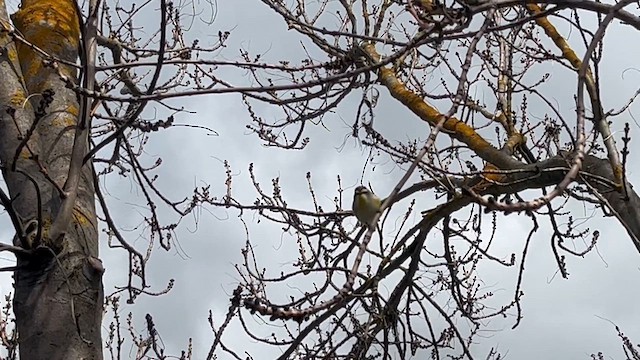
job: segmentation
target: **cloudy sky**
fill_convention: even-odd
[[[520,326],[512,331],[513,318],[491,320],[471,353],[482,359],[493,346],[510,359],[587,359],[589,354],[602,351],[613,358],[621,358],[622,354],[613,323],[640,343],[640,306],[640,257],[623,229],[616,221],[575,203],[571,208],[576,219],[589,219],[588,227],[601,233],[597,249],[583,258],[568,257],[569,279],[562,279],[557,272],[549,244],[550,232],[544,225],[531,242],[522,289],[525,294],[522,302],[524,317]],[[162,158],[159,187],[176,199],[189,196],[193,187],[210,184],[214,194],[223,195],[225,172],[222,161],[227,159],[232,166],[235,196],[249,204],[256,197],[250,186],[248,167],[253,162],[257,177],[265,189],[270,189],[271,178],[279,177],[287,200],[291,206],[311,210],[313,206],[307,192],[306,173],[310,172],[319,201],[329,208],[336,193],[338,175],[349,193],[359,183],[368,154],[349,133],[354,118],[353,103],[347,103],[324,119],[324,126],[309,128],[310,144],[305,151],[286,151],[262,146],[256,137],[246,130],[249,118],[238,96],[215,96],[180,98],[179,103],[197,114],[176,116],[176,123],[205,125],[215,130],[216,135],[183,127],[175,127],[154,135],[146,149],[145,163],[149,165]],[[231,292],[239,282],[233,265],[241,261],[240,250],[246,239],[245,230],[236,211],[209,207],[184,220],[177,232],[178,245],[168,252],[157,249],[148,265],[150,290],[162,290],[170,279],[175,279],[175,286],[168,294],[158,297],[142,297],[133,305],[121,304],[121,316],[133,311],[136,328],[143,334],[145,313],[152,314],[168,353],[178,354],[193,337],[195,359],[205,358],[213,337],[207,323],[208,311],[212,309],[217,326],[225,314]],[[303,56],[298,37],[287,31],[284,23],[258,0],[219,0],[215,22],[211,26],[195,21],[189,31],[189,38],[200,38],[203,46],[215,42],[217,31],[233,31],[225,57],[236,58],[240,48],[264,54],[265,59],[299,59]],[[635,33],[616,24],[607,34],[601,78],[605,110],[621,107],[636,92],[640,77],[637,62],[640,52]],[[117,221],[133,243],[144,249],[146,240],[137,236],[144,201],[129,179],[112,176],[103,180],[103,187]],[[295,239],[283,236],[279,227],[245,214],[252,242],[259,248],[261,266],[275,268],[295,260]],[[421,123],[398,105],[382,90],[383,98],[376,118],[378,129],[391,139],[404,139],[416,133],[427,135]],[[530,225],[528,218],[511,215],[502,225],[496,240],[499,255],[519,254]],[[480,267],[479,271],[486,286],[496,293],[495,304],[501,304],[512,297],[518,269],[499,268],[488,264]],[[365,168],[364,181],[381,194],[389,192],[403,173],[384,159],[378,159],[376,165]],[[124,253],[107,248],[105,238],[101,252],[106,268],[105,293],[126,282],[127,265]],[[261,347],[235,327],[227,333],[227,345],[254,354],[256,359],[276,358],[279,350]],[[557,87],[547,89],[565,113],[571,114],[573,107],[570,97],[575,87],[574,77],[558,66],[552,77],[566,78],[570,91]],[[640,154],[640,144],[632,140],[632,158],[628,178],[634,184],[640,181],[633,155]],[[615,120],[614,130],[619,131],[626,120],[632,124],[632,138],[640,129],[627,112]],[[12,234],[5,215],[0,232],[1,241],[9,244]],[[2,274],[1,290],[5,294],[11,291],[11,274]],[[265,106],[256,109],[263,117],[280,116],[276,111]],[[11,257],[4,253],[1,265],[13,263]],[[172,220],[172,214],[161,209],[161,218]],[[155,17],[144,20],[150,27],[158,23]],[[125,351],[132,349],[128,342]]]

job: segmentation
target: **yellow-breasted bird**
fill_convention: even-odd
[[[372,221],[382,204],[382,200],[367,188],[363,186],[359,186],[355,188],[352,209],[354,214],[359,221],[369,227],[375,227]]]

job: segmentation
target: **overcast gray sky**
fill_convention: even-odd
[[[550,232],[545,224],[534,238],[529,251],[522,288],[525,294],[522,302],[524,317],[519,327],[511,330],[515,318],[491,319],[472,353],[482,359],[493,346],[510,359],[587,359],[589,354],[602,351],[613,358],[623,358],[612,321],[636,342],[640,341],[640,257],[623,228],[612,218],[604,218],[589,207],[572,206],[575,219],[589,219],[588,227],[601,233],[597,250],[582,258],[567,257],[569,280],[558,276],[549,244]],[[285,196],[290,205],[311,210],[305,176],[309,172],[321,203],[330,208],[331,200],[336,194],[338,175],[349,192],[358,184],[368,153],[352,138],[346,138],[354,118],[351,104],[346,104],[325,118],[324,125],[308,129],[311,142],[305,151],[286,151],[262,146],[245,128],[250,118],[238,97],[216,95],[175,100],[196,115],[178,114],[175,122],[205,125],[214,129],[219,136],[210,136],[203,131],[177,127],[155,134],[147,148],[146,164],[153,164],[158,156],[163,158],[158,185],[175,199],[189,196],[193,186],[211,184],[213,193],[223,195],[225,174],[221,160],[228,160],[233,170],[235,195],[249,204],[256,195],[250,190],[248,165],[254,163],[256,173],[265,188],[270,189],[271,178],[280,177]],[[144,315],[152,314],[168,353],[175,354],[186,347],[189,337],[194,339],[194,359],[205,358],[213,337],[206,321],[210,308],[218,326],[228,307],[230,294],[239,281],[233,265],[241,260],[240,250],[246,239],[245,231],[234,210],[207,208],[197,213],[198,227],[190,217],[177,230],[179,246],[168,252],[157,249],[148,266],[150,283],[157,292],[175,278],[174,290],[160,297],[142,297],[133,305],[121,304],[121,315],[132,311],[137,329],[144,334]],[[230,59],[239,53],[234,49],[243,48],[272,59],[299,59],[304,56],[298,44],[299,38],[287,31],[284,22],[257,0],[219,0],[217,18],[211,27],[196,21],[190,31],[190,38],[200,38],[203,46],[215,41],[218,30],[233,30],[226,54]],[[639,35],[616,24],[607,34],[601,78],[605,110],[621,107],[636,91],[640,78],[637,60],[640,56]],[[259,248],[262,266],[275,268],[295,260],[295,240],[282,235],[280,227],[245,215],[253,243]],[[112,176],[102,182],[114,215],[122,228],[131,229],[141,224],[138,205],[144,204],[129,180]],[[391,139],[402,139],[424,131],[421,123],[398,105],[382,90],[383,100],[376,116],[378,129]],[[507,269],[486,263],[478,269],[485,284],[497,294],[493,302],[498,306],[512,297],[518,267]],[[513,252],[520,254],[530,223],[526,217],[511,215],[499,230],[496,247],[506,256]],[[127,262],[123,252],[107,248],[105,238],[101,256],[106,266],[105,293],[126,282]],[[368,168],[363,179],[381,194],[388,193],[403,173],[386,161]],[[232,327],[226,337],[227,345],[252,353],[256,359],[275,358],[278,349],[262,347],[245,336],[239,328]],[[568,114],[574,105],[569,97],[576,85],[569,79],[566,90],[557,86],[549,89]],[[640,151],[639,140],[632,141],[628,178],[633,183],[640,183],[640,170],[633,159]],[[640,129],[628,115],[622,115],[612,126],[619,132],[625,120],[632,123],[632,138]],[[0,240],[9,243],[13,234],[5,215],[0,232]],[[10,274],[2,274],[0,285],[3,295],[12,290]],[[264,105],[255,110],[264,117],[280,115]],[[575,77],[559,66],[552,76]],[[129,239],[140,246],[147,244],[145,239],[135,239],[135,231]],[[2,265],[12,263],[10,256],[4,253]],[[147,26],[155,26],[157,19],[151,18]],[[161,209],[161,217],[172,215]],[[429,241],[438,241],[437,237],[431,236]]]

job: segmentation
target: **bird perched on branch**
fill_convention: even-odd
[[[357,186],[354,192],[354,198],[352,208],[354,214],[359,221],[369,227],[375,227],[372,221],[382,205],[382,200],[367,188],[363,186]]]

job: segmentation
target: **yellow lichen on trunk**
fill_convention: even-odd
[[[79,24],[76,8],[72,0],[23,0],[22,7],[12,18],[16,27],[28,42],[49,54],[55,54],[58,58],[71,62],[75,62],[77,57],[80,33]],[[42,73],[44,69],[43,62],[43,56],[39,54],[27,44],[18,43],[18,55],[23,68],[23,74],[28,83],[28,87],[31,93],[41,91],[39,84],[45,79]],[[61,72],[75,79],[75,70],[67,66],[60,66]],[[45,71],[52,71],[50,68]]]

